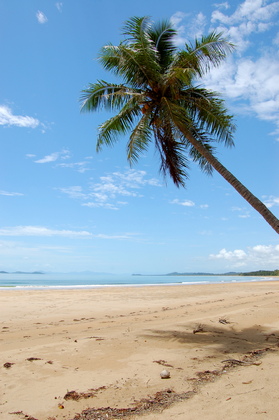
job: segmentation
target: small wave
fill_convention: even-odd
[[[92,289],[109,288],[114,287],[112,288],[127,287],[141,287],[170,286],[181,285],[184,283],[180,282],[178,283],[146,283],[138,284],[132,283],[110,284],[105,284],[83,285],[78,284],[74,285],[28,285],[6,286],[0,286],[0,290],[3,289],[12,288],[18,290],[45,290],[52,289],[56,290],[73,289]],[[190,284],[189,282],[184,284]]]
[[[209,284],[212,282],[208,281],[191,281],[189,282],[181,282],[181,284],[186,285],[193,285],[198,284],[196,285],[201,284]]]

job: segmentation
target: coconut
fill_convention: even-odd
[[[166,370],[161,371],[160,375],[162,379],[166,379],[170,378],[170,373],[169,371],[165,369]]]

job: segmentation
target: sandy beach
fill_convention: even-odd
[[[221,284],[137,287],[111,287],[99,289],[67,290],[0,290],[1,319],[0,331],[1,361],[0,365],[0,420],[62,420],[115,419],[124,418],[153,420],[158,419],[217,420],[278,419],[279,405],[278,393],[279,329],[279,280],[261,282]],[[167,370],[171,377],[162,379],[160,375],[163,370]]]

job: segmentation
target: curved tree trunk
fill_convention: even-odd
[[[183,127],[179,127],[185,136],[189,141],[201,155],[205,157],[206,159],[218,173],[232,185],[235,189],[254,209],[258,211],[261,215],[274,230],[279,234],[279,221],[269,209],[255,196],[251,192],[230,172],[198,141],[188,132]]]

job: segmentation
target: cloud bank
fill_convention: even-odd
[[[171,19],[178,31],[177,44],[182,46],[194,37],[198,37],[203,33],[210,31],[222,32],[230,41],[236,45],[236,52],[220,67],[212,70],[203,80],[206,87],[215,91],[221,92],[223,96],[229,99],[232,105],[238,113],[254,115],[260,119],[274,123],[276,128],[272,134],[279,137],[279,53],[278,49],[279,39],[279,34],[277,25],[279,12],[279,0],[268,3],[264,0],[245,0],[229,13],[230,9],[228,2],[213,5],[216,9],[212,13],[209,22],[201,12],[195,16],[190,16],[180,12],[175,13]],[[269,43],[262,37],[263,33],[268,34]]]
[[[156,187],[161,186],[156,178],[147,178],[145,171],[131,169],[123,173],[119,172],[114,172],[105,176],[100,177],[98,182],[91,182],[87,190],[80,186],[72,186],[58,189],[72,199],[81,200],[83,206],[99,208],[104,208],[112,210],[117,210],[122,206],[128,203],[122,199],[128,200],[126,199],[130,197],[141,197],[141,189],[146,186]]]
[[[273,270],[279,268],[279,245],[255,245],[257,246],[250,247],[245,250],[242,249],[228,250],[224,248],[220,250],[217,254],[212,254],[208,257],[211,259],[220,260],[227,262],[227,266],[237,268],[249,266],[255,268],[252,270],[263,269],[269,269]]]
[[[35,128],[39,126],[40,124],[39,120],[28,116],[14,115],[10,107],[4,105],[0,105],[0,125],[7,126],[13,126],[22,127]]]
[[[0,229],[0,236],[30,236],[51,237],[55,236],[70,237],[90,237],[91,233],[84,231],[60,230],[49,229],[49,228],[38,226],[17,226],[15,227],[9,227]]]

